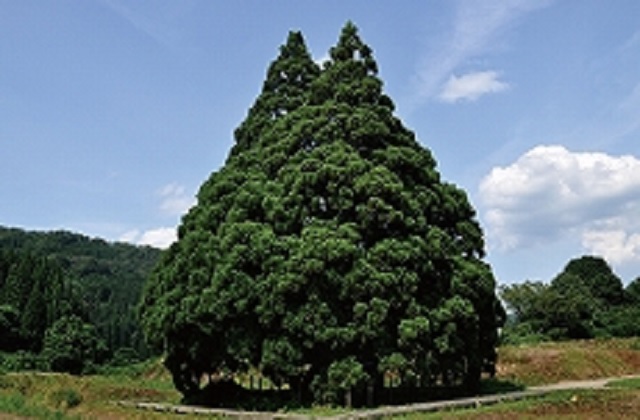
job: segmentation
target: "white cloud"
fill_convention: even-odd
[[[121,242],[137,244],[137,240],[139,239],[140,235],[140,231],[138,230],[130,230],[120,235],[119,239],[117,240]]]
[[[497,39],[506,29],[523,16],[535,10],[546,6],[550,1],[534,0],[515,0],[511,1],[495,0],[484,0],[480,1],[458,1],[456,10],[452,30],[446,41],[440,43],[434,48],[426,53],[423,61],[420,65],[416,79],[420,98],[430,98],[437,94],[448,76],[459,66],[467,61],[501,45]]]
[[[444,86],[439,96],[442,101],[449,103],[454,103],[460,100],[473,101],[477,100],[479,97],[489,93],[497,93],[505,90],[510,86],[506,83],[498,80],[499,74],[494,71],[485,71],[466,74],[459,77],[452,75]]]
[[[602,153],[588,153],[572,152],[561,146],[538,146],[523,155],[508,167],[496,167],[481,181],[480,196],[484,206],[483,216],[488,226],[488,236],[491,244],[503,249],[510,249],[520,246],[552,242],[566,235],[574,235],[588,252],[606,257],[611,262],[620,263],[640,260],[640,180],[640,159],[630,156],[612,156]]]
[[[640,260],[640,233],[628,233],[623,230],[617,230],[588,230],[584,232],[582,240],[582,245],[593,254],[600,255],[612,264],[620,264],[632,261],[636,261]]]
[[[166,214],[172,216],[181,216],[194,205],[196,201],[195,198],[187,194],[185,187],[176,183],[172,183],[166,185],[159,190],[158,193],[162,200],[159,208]]]
[[[152,246],[160,248],[168,248],[177,238],[176,228],[163,227],[146,231],[142,234],[138,242],[139,244]]]
[[[176,183],[169,183],[159,189],[156,193],[160,199],[159,208],[164,215],[172,218],[185,214],[196,202],[195,198],[186,192],[186,187]],[[177,238],[177,231],[175,227],[161,227],[146,230],[136,229],[127,231],[119,236],[119,241],[140,245],[147,245],[159,248],[168,248]]]
[[[176,229],[169,227],[160,227],[162,228],[151,229],[143,232],[139,230],[133,230],[126,232],[120,236],[119,241],[130,243],[137,245],[146,245],[164,249],[169,247],[172,243],[176,241],[177,237]]]

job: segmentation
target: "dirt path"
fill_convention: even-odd
[[[554,384],[550,384],[538,386],[530,387],[527,390],[539,390],[547,392],[560,390],[579,389],[600,389],[606,387],[608,383],[619,380],[625,379],[636,378],[640,377],[640,375],[628,375],[626,376],[594,379],[574,381],[565,381]]]

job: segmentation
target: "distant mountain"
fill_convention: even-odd
[[[160,250],[146,246],[142,247],[121,243],[111,243],[104,240],[66,231],[36,232],[14,228],[0,227],[0,310],[0,322],[14,326],[11,344],[3,347],[16,347],[37,351],[42,339],[38,334],[64,312],[79,312],[82,317],[94,325],[112,353],[121,348],[132,348],[141,356],[145,356],[147,352],[137,320],[136,310],[144,282],[160,256]],[[47,310],[34,311],[39,306],[28,301],[34,301],[33,294],[44,296]],[[40,326],[37,332],[27,326],[32,324]],[[59,302],[51,302],[52,299],[65,301],[64,305]],[[8,344],[7,337],[2,337],[4,342]]]

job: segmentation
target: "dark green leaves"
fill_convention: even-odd
[[[98,337],[94,326],[86,323],[79,317],[73,315],[60,318],[47,330],[44,341],[43,355],[50,369],[59,372],[67,372],[75,374],[81,373],[102,360],[106,350],[106,346]]]
[[[379,387],[381,371],[392,370],[401,377],[422,376],[432,382],[469,384],[478,379],[481,371],[495,362],[496,329],[501,323],[491,269],[479,259],[484,255],[482,233],[463,190],[441,182],[433,157],[395,117],[391,100],[384,95],[371,49],[361,40],[354,25],[348,23],[322,72],[312,62],[299,33],[292,33],[268,71],[263,90],[236,133],[236,144],[224,166],[202,185],[197,204],[183,220],[178,241],[166,254],[149,281],[142,317],[148,336],[165,346],[177,386],[186,394],[199,392],[201,374],[257,368],[276,383],[299,388],[297,394],[341,400],[340,394],[356,387]]]

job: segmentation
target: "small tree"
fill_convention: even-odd
[[[624,295],[623,284],[619,277],[614,274],[610,266],[603,258],[594,256],[585,256],[572,260],[568,263],[563,272],[569,274],[576,276],[588,289],[590,294],[600,302],[601,306],[606,307],[623,303]]]
[[[363,366],[353,355],[346,358],[335,361],[328,367],[328,378],[329,388],[333,390],[338,390],[344,393],[344,405],[348,407],[352,407],[352,389],[363,383],[367,380],[368,376],[365,371]]]
[[[638,277],[626,286],[625,291],[625,300],[628,304],[633,305],[640,307],[640,277]]]
[[[594,256],[585,256],[569,261],[563,270],[548,285],[540,282],[528,282],[501,287],[501,295],[512,314],[512,322],[508,323],[504,340],[516,342],[523,340],[548,338],[552,339],[589,338],[600,336],[634,336],[638,330],[636,326],[638,308],[633,305],[633,282],[624,291],[621,281],[613,272],[605,260]]]
[[[99,339],[94,327],[75,315],[61,317],[45,333],[44,345],[42,353],[46,362],[51,370],[59,372],[66,372],[74,374],[80,374],[88,367],[103,360],[107,346]]]
[[[17,350],[19,342],[19,326],[20,328],[19,312],[12,306],[4,304],[0,304],[0,351],[13,351]]]

